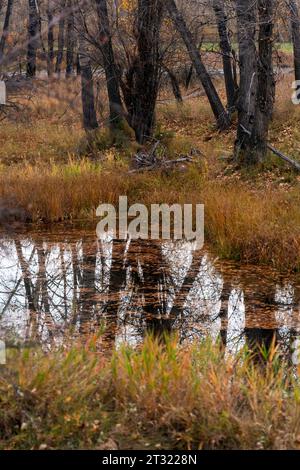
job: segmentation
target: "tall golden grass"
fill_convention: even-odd
[[[167,338],[164,345],[156,339],[148,337],[140,348],[135,350],[125,345],[109,357],[97,352],[97,337],[89,339],[85,346],[78,344],[69,349],[63,348],[48,354],[35,350],[9,351],[8,362],[0,381],[0,449],[70,449],[74,448],[139,449],[298,449],[300,444],[300,394],[299,383],[289,365],[279,361],[276,349],[272,347],[264,357],[264,367],[257,365],[247,348],[240,352],[238,357],[227,356],[219,345],[214,345],[208,340],[202,343],[179,346],[175,338]]]
[[[158,172],[151,174],[128,175],[128,169],[122,164],[115,163],[105,166],[85,160],[67,165],[37,166],[28,165],[20,168],[9,168],[0,173],[0,196],[2,204],[22,215],[25,219],[35,222],[41,221],[48,222],[67,221],[85,218],[91,220],[95,218],[96,209],[100,203],[111,203],[117,206],[120,195],[127,195],[130,203],[140,202],[149,206],[153,203],[189,203],[205,205],[205,231],[206,239],[215,249],[219,256],[251,263],[262,263],[271,264],[279,269],[300,270],[300,195],[297,187],[288,191],[279,191],[275,188],[254,190],[245,183],[217,183],[205,178],[195,166],[182,173],[175,171],[171,173]]]

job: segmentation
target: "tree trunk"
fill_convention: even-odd
[[[218,127],[223,130],[229,127],[230,123],[229,116],[224,107],[219,97],[211,79],[202,61],[201,56],[190,31],[187,26],[182,14],[178,10],[174,0],[165,0],[164,2],[173,21],[186,46],[198,77],[202,85],[207,96],[213,112],[217,121]]]
[[[193,73],[194,68],[193,64],[191,64],[188,70],[188,72],[186,76],[185,85],[186,90],[188,90],[188,89],[190,85]]]
[[[61,67],[63,59],[64,49],[64,41],[65,37],[64,33],[65,27],[65,12],[66,0],[62,0],[61,3],[61,7],[59,21],[58,43],[58,49],[57,54],[56,67],[55,72],[60,76],[61,71]]]
[[[8,0],[5,18],[4,21],[3,31],[0,43],[0,64],[2,63],[3,59],[4,51],[7,39],[9,32],[9,28],[10,22],[13,6],[13,0]]]
[[[171,69],[164,65],[163,67],[165,70],[170,80],[172,88],[173,93],[175,98],[178,103],[182,103],[183,102],[182,95],[181,93],[179,84],[177,79],[175,75],[172,71]]]
[[[79,55],[77,51],[76,56],[76,75],[79,76],[81,75],[81,71],[80,66]]]
[[[238,122],[237,137],[235,147],[235,157],[238,162],[243,163],[245,150],[248,148],[250,136],[254,122],[255,114],[257,86],[257,54],[255,45],[256,33],[256,4],[249,0],[237,0],[237,15],[238,29],[240,82],[239,95],[237,104],[238,114]]]
[[[129,123],[134,130],[138,142],[142,144],[152,137],[155,123],[155,109],[159,85],[159,74],[160,70],[159,55],[159,36],[162,17],[162,4],[160,0],[138,0],[136,27],[137,46],[138,54],[134,61],[127,74],[126,92],[123,86],[124,97],[129,115]]]
[[[100,42],[100,47],[103,58],[103,61],[106,78],[107,89],[109,101],[110,113],[110,126],[112,129],[119,128],[124,116],[124,112],[120,94],[119,83],[113,48],[112,43],[111,32],[108,15],[107,2],[106,0],[95,0],[97,8],[99,28],[100,32],[99,36]]]
[[[67,7],[68,14],[67,19],[67,23],[66,46],[67,49],[66,54],[66,78],[72,77],[74,70],[74,59],[75,37],[75,26],[74,19],[73,2],[72,0],[68,0]]]
[[[97,119],[95,105],[93,76],[87,41],[86,41],[83,21],[82,19],[81,12],[78,12],[77,16],[77,30],[78,36],[79,48],[78,52],[81,71],[81,84],[82,98],[83,120],[84,129],[88,132],[94,129],[98,128],[98,124]]]
[[[256,102],[256,109],[253,128],[249,144],[250,148],[247,160],[252,164],[262,161],[265,157],[267,150],[267,144],[269,125],[272,117],[275,95],[275,85],[272,62],[273,42],[273,26],[274,0],[258,0],[259,28],[258,63],[258,84]]]
[[[51,2],[51,0],[48,0],[47,12],[48,26],[48,43],[47,64],[47,68],[48,76],[52,78],[54,67],[54,29],[53,16],[53,12]]]
[[[289,6],[291,14],[291,23],[292,37],[294,56],[295,81],[300,80],[300,22],[298,6],[296,0],[289,0]]]
[[[220,41],[220,49],[222,56],[224,76],[227,99],[227,106],[229,110],[234,109],[236,100],[236,90],[234,78],[233,74],[232,59],[231,47],[227,27],[227,18],[224,4],[224,0],[213,0],[213,8],[215,13]]]
[[[28,33],[28,37],[27,60],[27,77],[31,78],[35,77],[36,73],[36,57],[38,44],[39,32],[39,18],[38,9],[37,5],[36,0],[29,0],[29,12]]]

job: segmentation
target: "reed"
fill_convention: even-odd
[[[255,361],[253,354],[245,347],[237,357],[225,354],[220,344],[214,344],[209,340],[180,346],[175,337],[167,337],[163,343],[152,337],[147,337],[144,343],[136,349],[124,344],[110,355],[100,353],[97,346],[99,339],[96,335],[84,344],[79,343],[46,354],[38,350],[8,351],[8,362],[2,374],[0,384],[0,449],[69,449],[76,448],[105,449],[160,449],[298,449],[300,444],[300,390],[296,372],[280,357],[274,345],[264,356],[263,366]]]

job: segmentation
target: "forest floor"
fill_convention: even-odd
[[[182,346],[178,346],[176,339],[166,339],[165,345],[149,336],[137,350],[124,345],[110,356],[98,352],[97,344],[101,341],[101,336],[94,336],[86,345],[78,344],[45,354],[35,349],[16,350],[8,348],[8,363],[2,370],[0,382],[0,449],[141,449],[300,449],[300,389],[296,371],[279,357],[274,346],[268,351],[261,350],[257,360],[244,348],[237,356],[225,355],[221,345],[214,345],[209,341]]]
[[[204,96],[187,99],[180,106],[164,92],[159,98],[155,139],[160,142],[157,151],[160,157],[175,159],[183,155],[197,154],[196,162],[169,169],[138,173],[128,173],[132,166],[132,156],[140,149],[130,134],[122,133],[112,142],[109,132],[102,126],[92,147],[88,144],[82,128],[79,89],[78,82],[37,81],[35,88],[17,93],[17,107],[8,108],[7,118],[1,122],[0,146],[0,222],[5,225],[15,220],[38,223],[63,221],[71,222],[77,219],[95,218],[95,210],[101,202],[118,204],[119,195],[127,195],[130,203],[204,203],[206,240],[212,244],[219,256],[255,263],[269,263],[281,269],[300,270],[300,175],[276,157],[269,154],[263,165],[254,169],[242,169],[237,167],[232,158],[236,130],[235,121],[228,132],[221,133],[216,130],[211,112]],[[291,104],[292,76],[287,74],[278,79],[276,104],[270,136],[271,144],[300,162],[300,107]],[[99,92],[96,99],[101,123],[105,124],[105,97]]]

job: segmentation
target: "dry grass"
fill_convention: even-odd
[[[91,219],[95,218],[95,211],[100,203],[111,203],[117,206],[120,195],[127,195],[130,203],[140,202],[149,206],[153,203],[183,203],[205,204],[205,228],[206,240],[210,242],[219,256],[254,263],[267,263],[283,270],[300,270],[300,199],[298,186],[287,191],[275,188],[254,190],[243,181],[213,182],[197,166],[193,166],[182,172],[175,171],[166,173],[162,172],[147,174],[128,175],[128,169],[121,161],[103,165],[86,161],[72,162],[68,165],[37,166],[30,166],[6,169],[0,173],[0,196],[2,200],[2,207],[8,206],[8,217],[21,217],[36,222],[40,221],[51,222],[84,218]]]
[[[238,184],[234,187],[230,185],[223,186],[213,185],[206,189],[204,196],[206,219],[206,231],[207,237],[216,248],[219,255],[228,258],[232,258],[252,263],[265,263],[272,264],[280,269],[300,269],[300,259],[297,255],[300,251],[300,227],[299,192],[296,188],[287,192],[279,192],[275,190],[257,191],[253,192],[244,184]]]
[[[47,354],[34,350],[27,350],[23,352],[9,351],[9,360],[0,381],[0,449],[77,448],[103,448],[137,449],[142,448],[159,449],[276,449],[299,448],[300,426],[300,390],[294,375],[287,365],[280,361],[274,348],[264,355],[265,366],[256,365],[250,353],[245,348],[240,354],[239,358],[225,357],[221,348],[208,341],[183,347],[178,346],[176,339],[167,339],[165,345],[152,338],[147,338],[138,351],[124,345],[109,358],[97,352],[97,338],[93,337],[85,346],[76,345],[67,350],[63,349]]]

